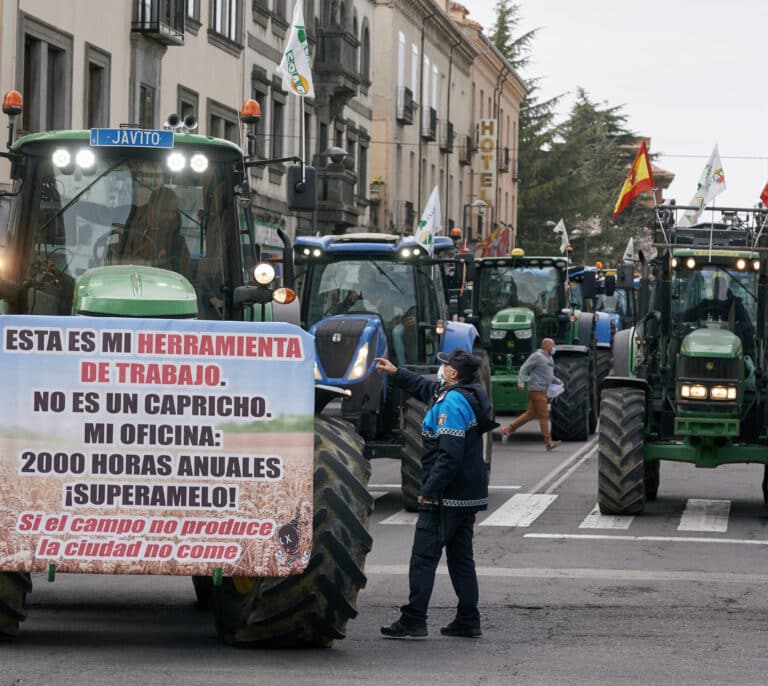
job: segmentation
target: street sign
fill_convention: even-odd
[[[174,146],[173,132],[168,130],[133,129],[129,128],[108,129],[96,128],[90,130],[90,146],[116,147],[170,148]]]

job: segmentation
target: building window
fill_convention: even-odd
[[[110,86],[111,56],[107,53],[86,43],[85,51],[86,55],[86,65],[84,101],[84,118],[85,128],[103,128],[109,126],[109,106]]]
[[[274,0],[274,12],[277,17],[287,22],[288,20],[286,5],[286,0]],[[308,20],[305,16],[305,22]]]
[[[155,88],[146,84],[141,83],[139,91],[139,127],[151,129],[155,127],[154,119],[155,99]]]
[[[364,80],[370,82],[370,34],[367,19],[364,23],[361,39],[361,49],[360,72],[361,75]],[[401,85],[402,81],[400,71],[400,43],[398,46],[398,85]]]
[[[228,140],[238,144],[240,143],[238,114],[236,110],[227,107],[209,99],[207,100],[208,119],[208,135]]]
[[[276,159],[283,156],[284,115],[285,107],[284,102],[273,98],[272,104],[271,131],[271,158]]]
[[[361,140],[361,143],[358,147],[358,176],[357,180],[358,188],[358,195],[363,198],[367,197],[368,184],[367,179],[368,153],[368,149],[367,145],[363,145]]]
[[[21,13],[20,25],[23,36],[23,51],[18,62],[17,82],[22,84],[25,101],[21,125],[23,130],[29,132],[71,128],[71,108],[72,62],[73,44],[71,36],[60,32]]]
[[[177,112],[182,122],[190,115],[199,121],[199,94],[196,92],[179,84],[177,91]]]
[[[200,0],[186,0],[186,4],[187,8],[186,14],[187,18],[199,21],[200,17]]]
[[[211,13],[211,27],[212,31],[234,43],[239,45],[241,44],[242,8],[242,0],[212,0]]]

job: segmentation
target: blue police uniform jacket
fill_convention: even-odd
[[[481,386],[474,384],[457,384],[443,389],[437,382],[400,367],[393,378],[396,384],[427,404],[428,408],[422,424],[422,456],[423,478],[421,494],[429,506],[441,503],[444,507],[486,510],[488,502],[488,471],[484,459],[482,434],[498,425],[491,418],[490,400]]]

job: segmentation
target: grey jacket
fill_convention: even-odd
[[[562,383],[561,380],[554,376],[554,361],[552,357],[544,352],[542,349],[538,349],[528,357],[521,367],[518,376],[518,384],[523,384],[525,375],[530,375],[528,387],[528,391],[541,391],[546,392],[549,386],[553,383]]]

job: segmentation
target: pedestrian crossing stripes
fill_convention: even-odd
[[[531,525],[551,504],[557,498],[557,494],[542,494],[528,493],[526,494],[516,494],[484,520],[480,522],[480,526],[526,527]]]
[[[505,501],[502,505],[491,511],[478,513],[479,527],[508,527],[527,528],[536,522],[558,498],[558,494],[536,493],[516,493]],[[724,533],[728,531],[731,501],[727,500],[689,498],[681,515],[677,530],[681,532],[699,532]],[[628,531],[637,518],[632,516],[602,515],[596,503],[577,527],[581,529]],[[385,518],[379,523],[383,525],[395,525],[414,526],[418,517],[417,513],[412,513],[402,510]],[[373,497],[379,497],[385,493],[376,491]]]

